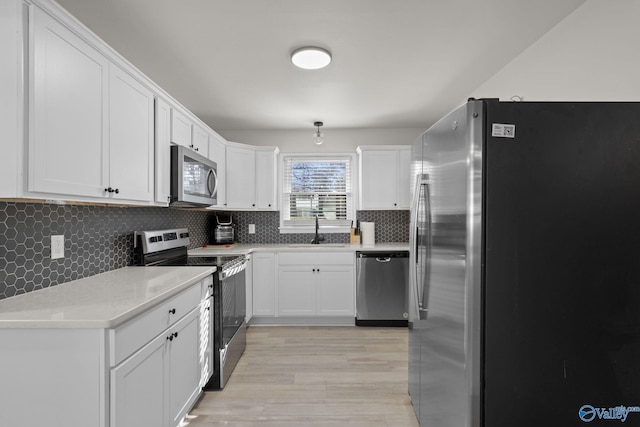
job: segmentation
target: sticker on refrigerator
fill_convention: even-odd
[[[492,123],[492,137],[515,138],[515,125],[511,124],[506,124]]]

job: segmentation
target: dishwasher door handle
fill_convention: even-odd
[[[389,262],[391,261],[391,257],[377,257],[376,260],[378,262],[384,263]]]

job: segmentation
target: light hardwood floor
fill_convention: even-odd
[[[407,373],[408,333],[406,328],[338,327],[323,327],[281,326],[275,327],[253,326],[248,329],[247,347],[228,384],[222,391],[205,393],[187,418],[188,427],[225,426],[356,426],[369,427],[384,426],[405,427],[418,426],[407,390]]]

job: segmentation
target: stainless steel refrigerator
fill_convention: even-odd
[[[436,123],[419,138],[413,146],[410,272],[409,392],[420,424],[427,427],[511,427],[640,425],[640,103],[550,103],[471,100]]]

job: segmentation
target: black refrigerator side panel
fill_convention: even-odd
[[[640,103],[506,103],[488,102],[486,120],[484,235],[484,369],[483,380],[484,400],[483,425],[487,427],[594,426],[617,425],[626,418],[626,425],[640,425]],[[515,125],[515,137],[492,137],[492,124]]]

